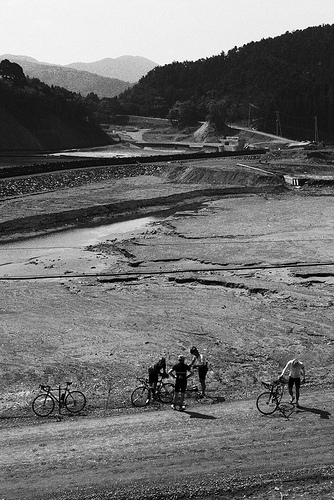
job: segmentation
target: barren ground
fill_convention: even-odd
[[[1,261],[0,470],[0,497],[7,500],[58,499],[234,498],[271,499],[333,499],[333,335],[334,297],[333,223],[334,207],[331,188],[288,190],[261,173],[248,174],[233,161],[216,160],[209,164],[197,163],[177,164],[180,171],[128,178],[99,180],[70,187],[1,198],[1,223],[8,224],[0,236],[0,242],[10,241],[14,248],[18,238],[70,226],[158,214],[157,220],[143,229],[87,249],[80,261],[57,259],[52,255],[45,256],[36,249],[36,255],[18,264]],[[164,354],[171,366],[181,352],[188,355],[190,346],[195,345],[209,358],[208,398],[201,402],[189,395],[187,411],[180,413],[158,403],[141,410],[131,408],[130,395],[151,362]],[[301,407],[287,418],[279,413],[267,418],[259,414],[254,403],[262,390],[260,380],[272,381],[290,357],[299,355],[305,363],[307,382],[302,388]],[[30,405],[40,383],[58,384],[70,380],[86,394],[88,403],[83,415],[42,420],[33,416]],[[87,207],[76,222],[60,215]],[[263,164],[253,162],[252,167],[263,168]],[[99,207],[94,217],[89,208]]]

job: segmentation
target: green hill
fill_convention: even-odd
[[[156,67],[131,88],[122,93],[118,98],[124,113],[131,114],[162,117],[168,117],[182,125],[208,119],[219,128],[225,123],[249,125],[256,129],[297,139],[315,140],[315,131],[318,130],[320,140],[334,140],[334,61],[333,57],[334,37],[334,25],[325,25],[286,33],[278,37],[265,39],[258,42],[252,42],[239,48],[235,47],[227,53],[192,62],[184,61]]]

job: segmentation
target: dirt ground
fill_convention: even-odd
[[[3,223],[13,221],[14,231],[0,234],[1,249],[8,239],[14,250],[20,236],[45,233],[49,228],[33,223],[53,214],[55,226],[64,227],[60,213],[86,206],[110,207],[85,223],[156,216],[148,226],[86,248],[80,259],[67,260],[39,252],[20,262],[0,260],[1,305],[0,452],[0,497],[9,500],[54,499],[169,498],[333,499],[333,363],[334,207],[331,189],[283,189],[268,179],[267,186],[261,173],[248,174],[231,162],[222,176],[219,160],[210,166],[182,165],[182,175],[139,176],[2,199],[1,212]],[[181,353],[190,361],[189,348],[195,344],[209,359],[208,398],[201,402],[190,395],[185,413],[173,412],[168,405],[154,404],[142,410],[131,408],[130,395],[149,365],[164,354],[170,367]],[[288,359],[299,355],[306,365],[306,385],[302,387],[301,408],[287,418],[279,413],[264,418],[256,409],[255,399],[262,390],[261,382],[275,379]],[[31,402],[41,383],[60,384],[69,380],[86,394],[88,403],[82,415],[42,420],[32,415]],[[24,231],[15,224],[19,221],[31,221]],[[118,202],[119,213],[109,209]],[[131,210],[131,200],[141,200]]]

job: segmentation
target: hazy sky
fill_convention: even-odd
[[[251,41],[258,41],[265,38],[278,36],[286,32],[324,24],[334,24],[334,0],[0,0],[0,54],[28,55],[42,62],[65,64],[73,62],[92,62],[108,57],[114,58],[124,55],[143,56],[161,65],[176,61],[192,61],[226,52],[235,46],[239,47]]]

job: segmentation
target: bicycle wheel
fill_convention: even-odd
[[[147,387],[145,386],[142,386],[138,387],[132,392],[131,397],[131,402],[133,406],[138,407],[142,407],[146,405],[148,400],[149,400],[149,391]]]
[[[163,403],[169,403],[173,401],[174,395],[174,391],[175,389],[173,384],[171,383],[167,383],[165,384],[161,384],[160,388],[159,389],[158,396],[159,400]]]
[[[67,394],[67,395],[64,402],[66,409],[72,413],[77,413],[81,411],[85,407],[86,403],[86,398],[82,392],[78,391],[72,391]]]
[[[50,395],[46,394],[40,394],[33,400],[32,404],[32,408],[34,412],[37,416],[44,417],[45,417],[51,414],[54,409],[55,403],[53,399]]]
[[[275,396],[272,395],[271,392],[265,392],[261,394],[260,394],[258,398],[257,397],[256,405],[259,412],[265,415],[268,415],[274,413],[278,406],[278,401]]]

